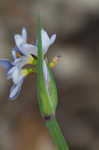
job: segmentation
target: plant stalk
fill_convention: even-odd
[[[55,143],[58,150],[69,150],[68,146],[65,140],[63,135],[62,134],[61,130],[55,117],[52,117],[51,120],[46,122],[46,126],[47,126],[53,139],[54,143]]]

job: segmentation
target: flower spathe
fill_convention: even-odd
[[[19,94],[21,90],[24,79],[28,74],[32,72],[36,72],[35,69],[36,68],[25,68],[25,65],[28,64],[32,64],[36,66],[37,65],[37,61],[36,60],[33,56],[35,56],[37,57],[38,44],[32,45],[32,44],[27,43],[27,33],[25,28],[23,28],[21,34],[15,34],[14,38],[16,46],[12,49],[12,55],[14,60],[12,61],[11,61],[7,59],[0,59],[0,65],[5,68],[6,72],[7,79],[12,79],[13,83],[13,86],[11,88],[9,98],[12,100],[16,99],[16,98]],[[48,49],[54,42],[56,38],[56,36],[55,34],[51,36],[51,38],[50,39],[47,33],[43,28],[41,31],[42,45],[42,47],[44,54],[46,53]],[[38,41],[36,42],[38,43]],[[23,68],[24,66],[24,70]],[[45,61],[44,62],[45,64]]]

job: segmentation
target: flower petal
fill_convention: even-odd
[[[20,49],[20,46],[25,43],[24,40],[21,35],[17,34],[14,36],[14,39],[17,47]]]
[[[20,46],[20,51],[25,55],[33,54],[33,55],[37,56],[37,47],[31,44],[23,44],[21,45]]]
[[[21,74],[20,74],[22,69],[17,66],[12,67],[8,72],[7,75],[7,79],[12,79],[15,84],[18,84],[23,77]]]
[[[9,97],[11,100],[15,100],[16,98],[20,93],[22,86],[24,78],[17,84],[14,84],[11,88]]]
[[[14,68],[12,74],[12,79],[15,84],[17,84],[19,82],[20,78],[20,69],[19,71],[18,67],[14,66],[16,67],[12,67]],[[10,71],[10,73],[11,73],[11,72]]]
[[[56,34],[53,34],[50,39],[50,45],[51,45],[55,42],[56,36]]]
[[[12,55],[15,61],[17,58],[17,53],[18,53],[22,56],[24,56],[24,54],[15,46],[16,47],[12,48]]]
[[[7,72],[12,66],[13,66],[11,62],[7,59],[0,59],[0,65],[6,69]]]
[[[14,65],[17,66],[15,65],[19,66],[19,68],[23,67],[26,62],[28,58],[28,56],[22,56],[20,57],[15,59],[13,63],[13,65]]]
[[[36,40],[35,45],[37,48],[38,46],[38,40]]]
[[[13,49],[12,47],[12,55],[15,60],[16,58],[16,53],[17,51],[15,46]]]
[[[49,37],[47,33],[43,28],[41,31],[42,44],[42,47],[44,54],[47,52],[50,42]]]
[[[46,83],[47,89],[48,87],[49,82],[50,78],[49,80],[49,75],[46,62],[44,59],[43,64],[43,71]]]
[[[22,36],[24,40],[25,44],[27,41],[27,33],[26,28],[22,28]]]
[[[44,41],[49,41],[49,37],[46,31],[45,31],[42,27],[41,32],[42,39],[44,39]]]
[[[15,66],[11,68],[7,73],[7,79],[9,79],[13,78],[14,74],[16,74],[16,72],[18,72],[16,68],[18,67]]]

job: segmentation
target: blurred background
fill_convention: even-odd
[[[27,28],[28,36],[28,41],[34,44],[37,36],[36,34],[37,24],[37,13],[40,12],[41,18],[41,23],[42,27],[46,29],[50,35],[56,32],[57,38],[55,44],[49,49],[48,53],[49,61],[51,60],[53,56],[61,56],[60,60],[53,70],[54,75],[56,83],[58,89],[59,103],[56,113],[56,117],[59,123],[70,148],[70,150],[99,150],[99,1],[97,0],[37,0],[0,0],[0,58],[7,58],[12,59],[11,52],[12,46],[13,48],[15,44],[13,38],[15,33],[20,33],[23,26]],[[0,68],[0,150],[56,150],[56,148],[43,121],[40,115],[37,102],[36,89],[36,75],[30,75],[25,79],[23,88],[19,97],[15,101],[11,102],[8,97],[11,85],[12,85],[11,81],[7,81],[6,78],[5,73],[3,68]]]

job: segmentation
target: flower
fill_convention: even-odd
[[[45,60],[43,60],[43,72],[46,85],[47,90],[48,90],[48,86],[49,86],[50,79],[48,71],[47,65]]]
[[[6,69],[6,73],[7,79],[12,79],[13,83],[13,87],[12,85],[10,92],[10,96],[9,96],[11,100],[13,100],[19,95],[22,85],[24,79],[29,73],[33,71],[32,68],[24,69],[22,68],[27,64],[32,64],[33,60],[32,62],[32,57],[30,62],[30,58],[31,57],[27,56],[28,57],[24,56],[20,58],[15,58],[17,59],[13,62],[9,61],[11,60],[5,59],[0,59],[0,65],[4,67]]]
[[[37,57],[38,42],[38,40],[36,40],[36,44],[35,45],[29,44],[27,42],[27,33],[25,28],[22,29],[22,33],[21,35],[17,34],[14,36],[14,38],[16,45],[12,52],[14,57],[16,58],[16,52],[19,52],[21,56],[22,55],[26,55],[31,54]],[[45,55],[49,47],[54,43],[56,38],[56,34],[53,34],[50,39],[46,31],[42,28],[41,31],[42,46],[42,47],[44,54]]]
[[[35,55],[36,57],[37,53],[37,46],[30,44],[27,43],[27,33],[25,28],[22,29],[22,34],[21,35],[17,34],[15,34],[14,38],[16,45],[13,49],[12,52],[13,57],[16,58],[16,54],[17,52],[22,56],[26,56],[30,54]]]
[[[50,39],[47,33],[44,29],[41,29],[41,33],[42,45],[43,53],[45,54],[50,46],[54,43],[56,38],[56,34],[53,34]]]
[[[6,59],[0,59],[0,65],[4,67],[6,69],[6,73],[7,79],[12,79],[13,83],[13,87],[12,85],[10,92],[10,96],[9,96],[11,100],[13,100],[19,95],[23,82],[24,79],[29,73],[35,71],[31,68],[25,69],[25,73],[23,67],[27,64],[32,64],[36,65],[36,61],[34,57],[33,58],[31,54],[36,54],[33,52],[37,51],[37,47],[30,44],[27,44],[27,33],[25,28],[22,29],[22,33],[21,35],[17,34],[14,37],[16,45],[12,50],[12,55],[14,59],[15,60],[11,62],[10,60]],[[16,56],[20,55],[19,56],[19,57]]]
[[[13,83],[13,86],[11,88],[9,98],[12,100],[16,99],[16,98],[19,94],[21,90],[24,79],[28,74],[32,72],[36,72],[36,68],[23,68],[26,64],[30,64],[37,65],[37,61],[35,57],[34,56],[38,57],[37,56],[38,44],[38,40],[35,45],[34,45],[27,43],[27,33],[25,28],[23,28],[22,31],[21,35],[19,34],[15,34],[14,38],[16,46],[12,49],[12,55],[14,60],[12,61],[11,61],[7,59],[0,59],[0,65],[6,69],[6,73],[7,79],[12,79]],[[41,31],[42,45],[42,49],[44,53],[44,55],[47,51],[49,47],[49,46],[53,44],[56,38],[56,36],[55,34],[51,36],[51,38],[50,39],[47,33],[43,28]],[[45,60],[44,63],[45,65]]]
[[[6,70],[7,79],[11,79],[12,78],[14,84],[11,89],[10,94],[9,98],[10,97],[13,101],[15,99],[19,92],[22,85],[22,82],[23,78],[21,81],[21,76],[19,80],[18,76],[19,78],[19,71],[17,66],[13,65],[14,64],[7,59],[0,59],[0,65],[4,67]]]
[[[12,100],[14,100],[19,94],[21,90],[24,79],[29,73],[29,70],[25,69],[20,69],[20,70],[16,67],[14,68],[12,68],[12,71],[14,71],[13,75],[12,73],[12,78],[14,83],[12,87],[11,88],[9,98]],[[11,74],[11,70],[10,69],[10,71]],[[15,71],[14,70],[15,68]]]

